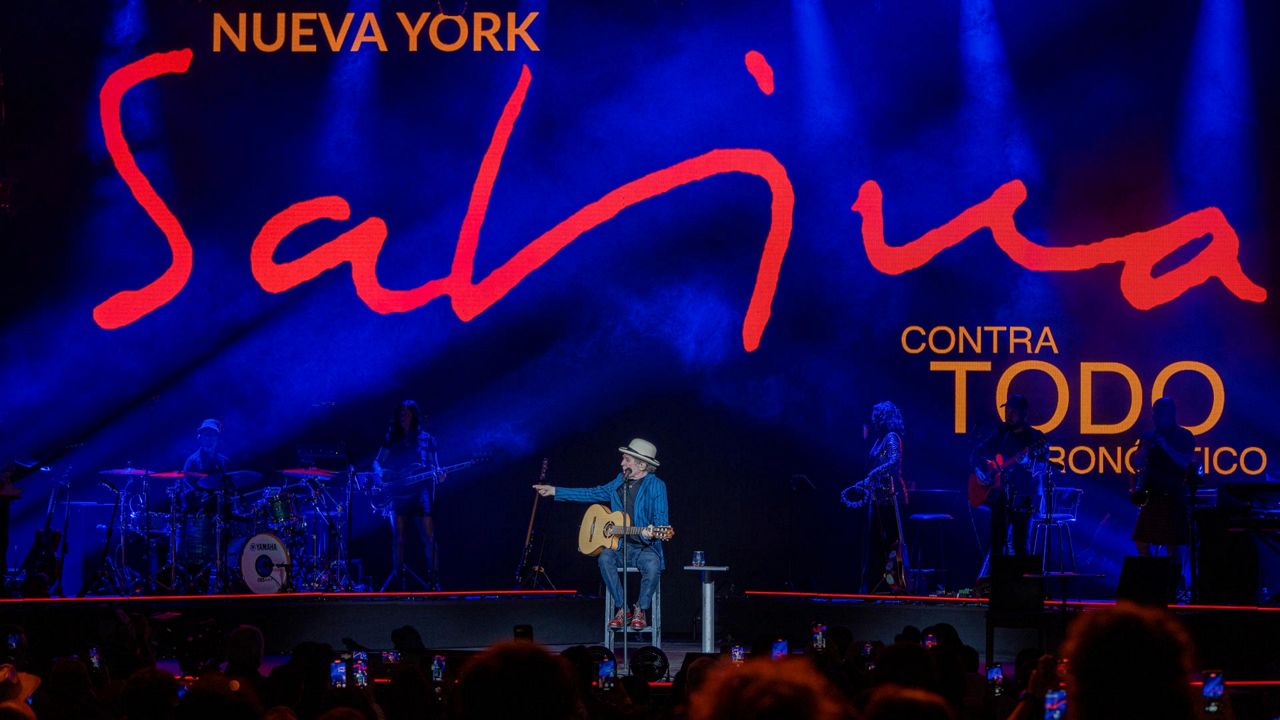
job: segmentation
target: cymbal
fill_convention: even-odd
[[[229,483],[233,488],[239,489],[255,483],[261,479],[261,473],[254,471],[243,470],[229,472],[219,475],[213,475],[199,476],[196,484],[201,489],[217,491],[223,489],[224,485]]]
[[[99,471],[98,474],[105,475],[128,476],[144,476],[152,474],[148,471],[140,468],[125,467],[125,468],[110,469]]]
[[[188,477],[186,476],[199,477],[203,477],[204,473],[189,473],[179,470],[171,471],[152,473],[151,477],[170,479]]]
[[[293,468],[279,471],[282,475],[295,478],[310,478],[325,479],[330,478],[337,474],[336,472],[315,468]]]

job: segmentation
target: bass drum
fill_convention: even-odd
[[[232,573],[237,566],[246,590],[256,594],[265,594],[281,592],[288,588],[291,565],[288,547],[277,535],[270,533],[259,533],[250,537],[237,539],[228,547]]]

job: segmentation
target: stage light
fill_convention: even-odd
[[[849,142],[860,143],[862,130],[854,113],[849,89],[851,85],[841,63],[836,32],[822,2],[815,0],[793,0],[792,7],[793,28],[805,70],[796,77],[804,109],[801,119],[806,135],[825,137],[828,142]]]
[[[1189,206],[1214,205],[1220,207],[1235,221],[1255,222],[1255,205],[1251,189],[1257,182],[1256,150],[1252,141],[1252,130],[1255,126],[1255,109],[1249,65],[1249,49],[1245,11],[1240,0],[1206,0],[1202,5],[1190,56],[1189,72],[1185,87],[1176,158],[1180,199]]]
[[[653,646],[645,646],[636,651],[632,656],[628,665],[630,674],[647,682],[655,682],[667,676],[670,666],[668,658],[662,650]]]
[[[968,140],[965,147],[967,172],[976,174],[979,184],[1001,181],[1012,175],[1034,185],[1040,177],[1039,163],[1029,136],[1023,128],[993,0],[963,0],[960,17],[960,58],[966,98],[962,112],[962,120]]]

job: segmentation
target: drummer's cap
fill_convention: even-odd
[[[197,430],[198,434],[207,431],[211,431],[220,434],[222,430],[222,423],[215,419],[210,418],[203,421]]]

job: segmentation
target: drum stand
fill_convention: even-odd
[[[169,540],[168,559],[169,580],[167,590],[172,593],[177,591],[177,576],[178,568],[177,553],[178,531],[178,499],[180,492],[180,484],[175,481],[166,492],[169,502],[169,527],[168,536]]]
[[[345,505],[340,510],[340,514],[344,519],[344,525],[338,532],[340,573],[337,590],[350,592],[354,589],[350,571],[350,557],[349,559],[352,521],[351,514],[352,510],[353,488],[355,481],[355,468],[349,466],[345,487]]]
[[[131,584],[130,569],[125,562],[125,535],[121,530],[118,551],[120,555],[118,566],[113,555],[113,545],[116,541],[115,533],[119,525],[124,492],[108,486],[115,496],[111,518],[107,526],[107,532],[96,576],[91,585],[87,584],[80,591],[79,598],[91,594],[99,594],[128,595]]]
[[[223,489],[215,491],[214,554],[214,558],[212,575],[209,580],[209,593],[214,594],[222,594],[226,588],[226,578],[225,555],[227,550],[224,540],[224,534],[226,522],[224,515],[226,508],[225,499],[229,483],[223,475]]]
[[[344,502],[339,502],[323,485],[315,484],[315,510],[324,522],[323,529],[325,533],[324,552],[322,557],[319,535],[313,537],[315,545],[313,555],[315,566],[314,570],[316,589],[326,591],[352,591],[353,583],[350,574],[349,555],[351,524],[351,506],[356,473],[354,468],[348,468],[343,489]]]
[[[151,534],[151,516],[149,502],[149,488],[147,476],[143,475],[141,479],[142,491],[142,498],[144,549],[144,560],[146,571],[143,588],[147,594],[156,594],[156,568],[154,562],[153,540]]]
[[[347,558],[347,544],[350,528],[350,505],[352,493],[352,478],[349,472],[345,485],[345,504],[337,501],[324,486],[311,480],[307,480],[313,491],[313,504],[315,512],[323,522],[323,526],[317,530],[325,532],[324,554],[322,558],[320,537],[314,533],[311,537],[313,544],[311,555],[313,564],[310,583],[315,586],[306,589],[329,591],[342,591],[350,589],[351,582],[349,576]],[[347,521],[344,526],[333,519],[345,514]],[[329,545],[331,539],[337,550],[336,560]],[[331,514],[329,508],[336,510]],[[348,537],[344,537],[344,530]]]

